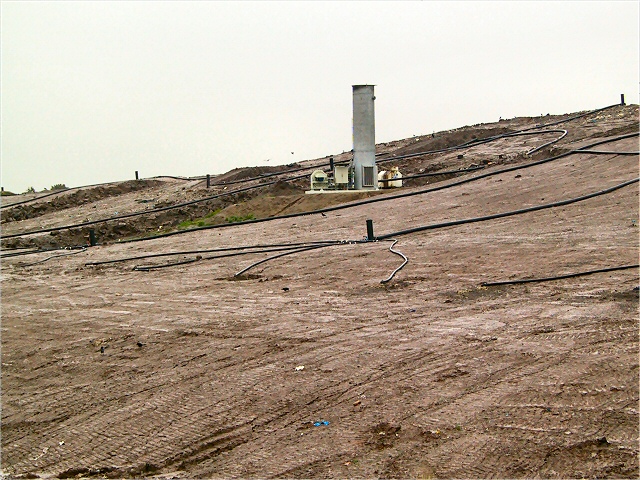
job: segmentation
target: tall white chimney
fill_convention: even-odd
[[[354,186],[356,190],[377,190],[377,167],[375,161],[375,121],[374,102],[375,98],[373,85],[353,85],[353,135],[354,155],[353,159],[354,173]]]

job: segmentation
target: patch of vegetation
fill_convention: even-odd
[[[230,223],[235,223],[242,222],[250,220],[255,220],[255,216],[251,213],[244,216],[233,216],[227,217],[225,218],[225,222]]]
[[[222,209],[217,209],[213,211],[207,214],[206,214],[204,218],[211,218],[218,214]]]
[[[196,227],[202,227],[206,225],[207,224],[204,220],[200,219],[201,220],[190,220],[184,221],[178,224],[176,228],[179,229],[186,229]]]
[[[1,197],[2,196],[12,196],[16,195],[15,193],[8,191],[4,191],[4,190],[0,192]]]
[[[51,191],[58,190],[64,190],[68,188],[65,184],[53,184],[50,189]]]
[[[36,192],[34,188],[34,187],[30,186],[32,187],[28,187],[26,191],[23,193],[27,194],[30,193],[34,193]]]

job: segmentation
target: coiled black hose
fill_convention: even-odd
[[[631,265],[628,265],[591,270],[580,272],[541,278],[525,279],[507,281],[487,282],[482,282],[481,285],[487,287],[494,286],[512,285],[539,282],[544,282],[577,277],[594,274],[636,268],[640,266],[639,264],[635,264]]]

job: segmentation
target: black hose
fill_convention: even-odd
[[[100,223],[143,215],[157,213],[198,203],[211,200],[225,196],[243,192],[252,189],[270,185],[277,182],[270,182],[261,185],[242,188],[240,189],[215,195],[201,199],[165,207],[139,212],[130,213],[104,219],[89,221],[65,226],[48,228],[35,231],[25,232],[17,234],[8,235],[4,235],[1,237],[6,239],[31,235],[41,233],[64,230],[92,225]]]
[[[565,130],[558,129],[541,132],[518,131],[506,133],[481,139],[474,140],[458,145],[430,151],[413,153],[399,156],[395,156],[379,160],[375,163],[380,163],[427,155],[427,154],[440,153],[459,150],[466,149],[495,141],[502,138],[507,138],[526,135],[538,135],[542,133],[563,133],[561,136],[540,146],[526,152],[527,156],[547,146],[557,142],[566,136],[568,132]]]
[[[172,263],[159,265],[143,266],[134,266],[133,269],[135,271],[149,271],[162,268],[187,264],[193,263],[202,259],[197,257],[195,258],[186,260]]]
[[[252,264],[246,267],[240,271],[234,274],[234,277],[237,277],[254,267],[271,260],[279,258],[284,256],[311,250],[316,249],[342,244],[342,242],[328,245],[321,245],[306,247],[301,248],[283,253],[266,258]]]
[[[640,177],[620,184],[613,187],[586,195],[570,199],[508,212],[486,216],[435,224],[413,228],[379,236],[375,240],[379,241],[391,239],[391,237],[409,234],[422,231],[478,222],[522,214],[549,208],[571,204],[598,196],[607,194],[634,183],[640,182]],[[343,244],[347,242],[340,242],[332,245],[321,245],[301,248],[290,251],[267,258],[254,263],[234,274],[234,277],[241,275],[250,269],[265,262],[284,256],[314,249]],[[408,262],[408,258],[398,251],[391,249],[397,241],[394,238],[394,242],[391,246],[390,250],[404,258],[403,264],[394,271],[389,278],[380,282],[385,284],[392,279],[396,272],[403,268]],[[367,241],[348,242],[349,243],[366,243]]]
[[[77,189],[83,187],[73,187],[71,188],[63,189],[54,191],[34,198],[21,201],[5,205],[0,205],[0,210],[17,206],[27,203],[39,200],[45,198],[72,190]]]
[[[49,193],[30,199],[24,200],[22,201],[0,206],[0,209],[10,208],[39,200],[46,198],[50,196],[68,192],[85,188],[89,188],[107,185],[113,185],[119,183],[127,182],[133,180],[125,180],[121,181],[106,182],[74,187],[68,187],[63,189],[52,191]]]
[[[82,249],[87,248],[83,245],[79,246],[59,248],[41,248],[28,250],[20,249],[15,249],[21,251],[17,251],[8,253],[4,253],[0,255],[0,258],[8,258],[18,256],[32,255],[35,254],[44,253],[63,250],[71,250]]]
[[[561,206],[567,205],[610,193],[627,186],[638,182],[640,178],[633,179],[603,190],[582,196],[569,199],[506,212],[485,216],[421,226],[382,235],[377,237],[378,240],[389,239],[393,237],[429,230],[442,228],[496,219]]]
[[[543,128],[556,125],[581,118],[615,107],[620,106],[620,104],[614,104],[609,106],[598,108],[600,109],[591,110],[586,112],[567,119],[562,119],[558,121],[532,127],[521,131],[527,131],[539,128]]]
[[[46,258],[42,260],[27,264],[22,264],[19,266],[23,267],[32,266],[38,264],[43,263],[54,258],[56,258],[66,256],[73,255],[84,252],[88,248],[84,247],[81,247],[81,249],[77,251],[66,253],[51,256]]]
[[[493,176],[539,165],[566,157],[575,154],[585,153],[580,150],[573,150],[552,157],[536,161],[523,165],[517,165],[452,182],[445,185],[436,186],[411,192],[383,196],[354,202],[344,205],[339,205],[311,211],[297,213],[293,213],[227,224],[212,225],[192,228],[187,230],[166,233],[161,235],[125,240],[117,243],[126,243],[143,241],[187,233],[195,231],[229,227],[239,225],[244,225],[298,217],[315,214],[320,214],[364,205],[434,192],[468,183]],[[607,140],[611,142],[640,135],[640,133],[633,133]],[[597,142],[598,145],[603,142]],[[582,148],[587,148],[590,146],[586,146]]]
[[[383,179],[379,179],[378,182],[385,183],[390,183],[388,182],[407,180],[411,179],[427,177],[445,175],[461,173],[467,173],[486,168],[483,166],[476,166],[465,169],[436,172],[432,172],[414,175],[408,176],[404,176],[400,178]]]
[[[527,155],[531,155],[536,152],[539,151],[548,146],[558,142],[568,134],[568,130],[547,130],[549,131],[539,132],[537,133],[563,132],[561,136],[555,139],[541,145],[526,152]]]
[[[393,242],[389,249],[391,252],[402,257],[404,261],[400,266],[393,271],[387,279],[381,280],[381,282],[379,283],[385,284],[389,282],[394,278],[395,274],[401,270],[408,263],[408,259],[405,255],[400,252],[393,249],[398,240],[394,239],[393,238]]]
[[[21,249],[20,251],[5,253],[0,254],[0,258],[7,258],[17,256],[29,255],[34,254],[46,252],[47,250],[40,249],[24,250]],[[59,249],[55,249],[53,250],[57,250]]]
[[[243,183],[262,179],[285,174],[314,169],[329,165],[329,163],[297,168],[278,172],[274,172],[263,174],[259,176],[245,179],[234,180],[226,182],[215,183],[211,186],[226,186],[239,183]]]
[[[510,281],[486,282],[482,282],[480,286],[491,286],[512,285],[539,282],[543,282],[589,275],[597,273],[601,273],[627,269],[638,268],[640,264],[636,264],[632,265],[629,265],[592,270],[556,276],[539,278],[514,280]]]
[[[155,179],[168,178],[178,180],[186,181],[190,181],[201,180],[206,178],[206,175],[204,176],[186,177],[180,176],[162,175],[158,175],[160,176],[147,177],[143,179],[146,180]]]
[[[598,154],[607,155],[611,155],[632,156],[636,156],[640,155],[640,151],[636,152],[625,152],[609,151],[587,150],[580,150],[580,153]]]
[[[85,266],[94,266],[117,263],[135,260],[168,256],[198,254],[220,252],[231,252],[252,249],[264,249],[281,247],[292,248],[296,248],[302,246],[307,246],[315,244],[321,245],[339,243],[336,241],[318,241],[314,242],[303,242],[283,244],[264,244],[224,248],[184,251],[143,255],[103,261],[86,263]],[[249,253],[260,253],[265,250],[260,250],[258,251]],[[221,258],[221,256],[217,256],[215,257],[207,257],[210,258]]]
[[[485,138],[486,139],[475,139],[462,144],[446,148],[416,153],[402,156],[380,159],[375,162],[380,163],[418,156],[460,149],[467,148],[489,142],[507,136],[511,136],[530,131],[556,125],[574,120],[618,106],[619,104],[612,105],[593,110],[571,117],[547,124],[543,124],[514,132]],[[301,167],[296,169],[278,172],[274,172],[246,179],[242,179],[229,182],[225,182],[213,184],[219,186],[252,181],[274,176],[319,168],[329,166],[330,162],[307,167]],[[563,138],[566,134],[565,132],[562,136],[529,152],[530,154]],[[340,162],[335,162],[335,165],[343,165],[349,163],[347,160]],[[548,132],[563,132],[563,130],[551,130]],[[386,153],[381,153],[375,156],[388,154]]]
[[[200,199],[160,208],[116,216],[103,219],[85,222],[64,226],[38,230],[9,235],[1,236],[6,239],[21,237],[41,233],[45,233],[82,227],[110,221],[157,213],[219,198],[223,196],[230,195],[278,183],[275,181],[265,183],[244,188]],[[377,162],[383,162],[395,160],[455,149],[464,148],[489,142],[507,136],[515,136],[519,134],[525,134],[530,130],[545,127],[542,125],[520,131],[476,141],[445,149],[419,153],[402,156],[383,159]],[[575,117],[554,123],[554,124],[566,122],[593,113],[617,106],[616,104],[608,107],[604,107]],[[238,224],[251,223],[279,218],[288,218],[287,217],[271,217],[267,219],[258,219],[253,221],[243,222],[238,222]],[[228,225],[218,225],[189,229],[188,231],[226,226]],[[155,236],[152,238],[158,238],[184,232],[172,232],[167,234]],[[614,140],[606,140],[595,144],[583,147],[582,149],[608,142]],[[135,239],[132,241],[140,241],[150,239],[149,237],[142,239]],[[303,169],[319,168],[315,167],[303,167]],[[638,133],[628,134],[631,136],[638,135]],[[396,197],[388,197],[385,199],[398,198]],[[86,187],[71,187],[74,189]],[[617,138],[626,138],[624,135]],[[285,180],[288,181],[293,180],[293,178]],[[561,158],[559,156],[552,159]],[[529,165],[535,165],[535,162]],[[305,176],[294,177],[301,178]]]

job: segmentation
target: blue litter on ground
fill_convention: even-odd
[[[312,425],[316,426],[316,427],[325,425],[325,426],[330,424],[330,422],[328,421],[323,420],[323,421],[316,422]]]

